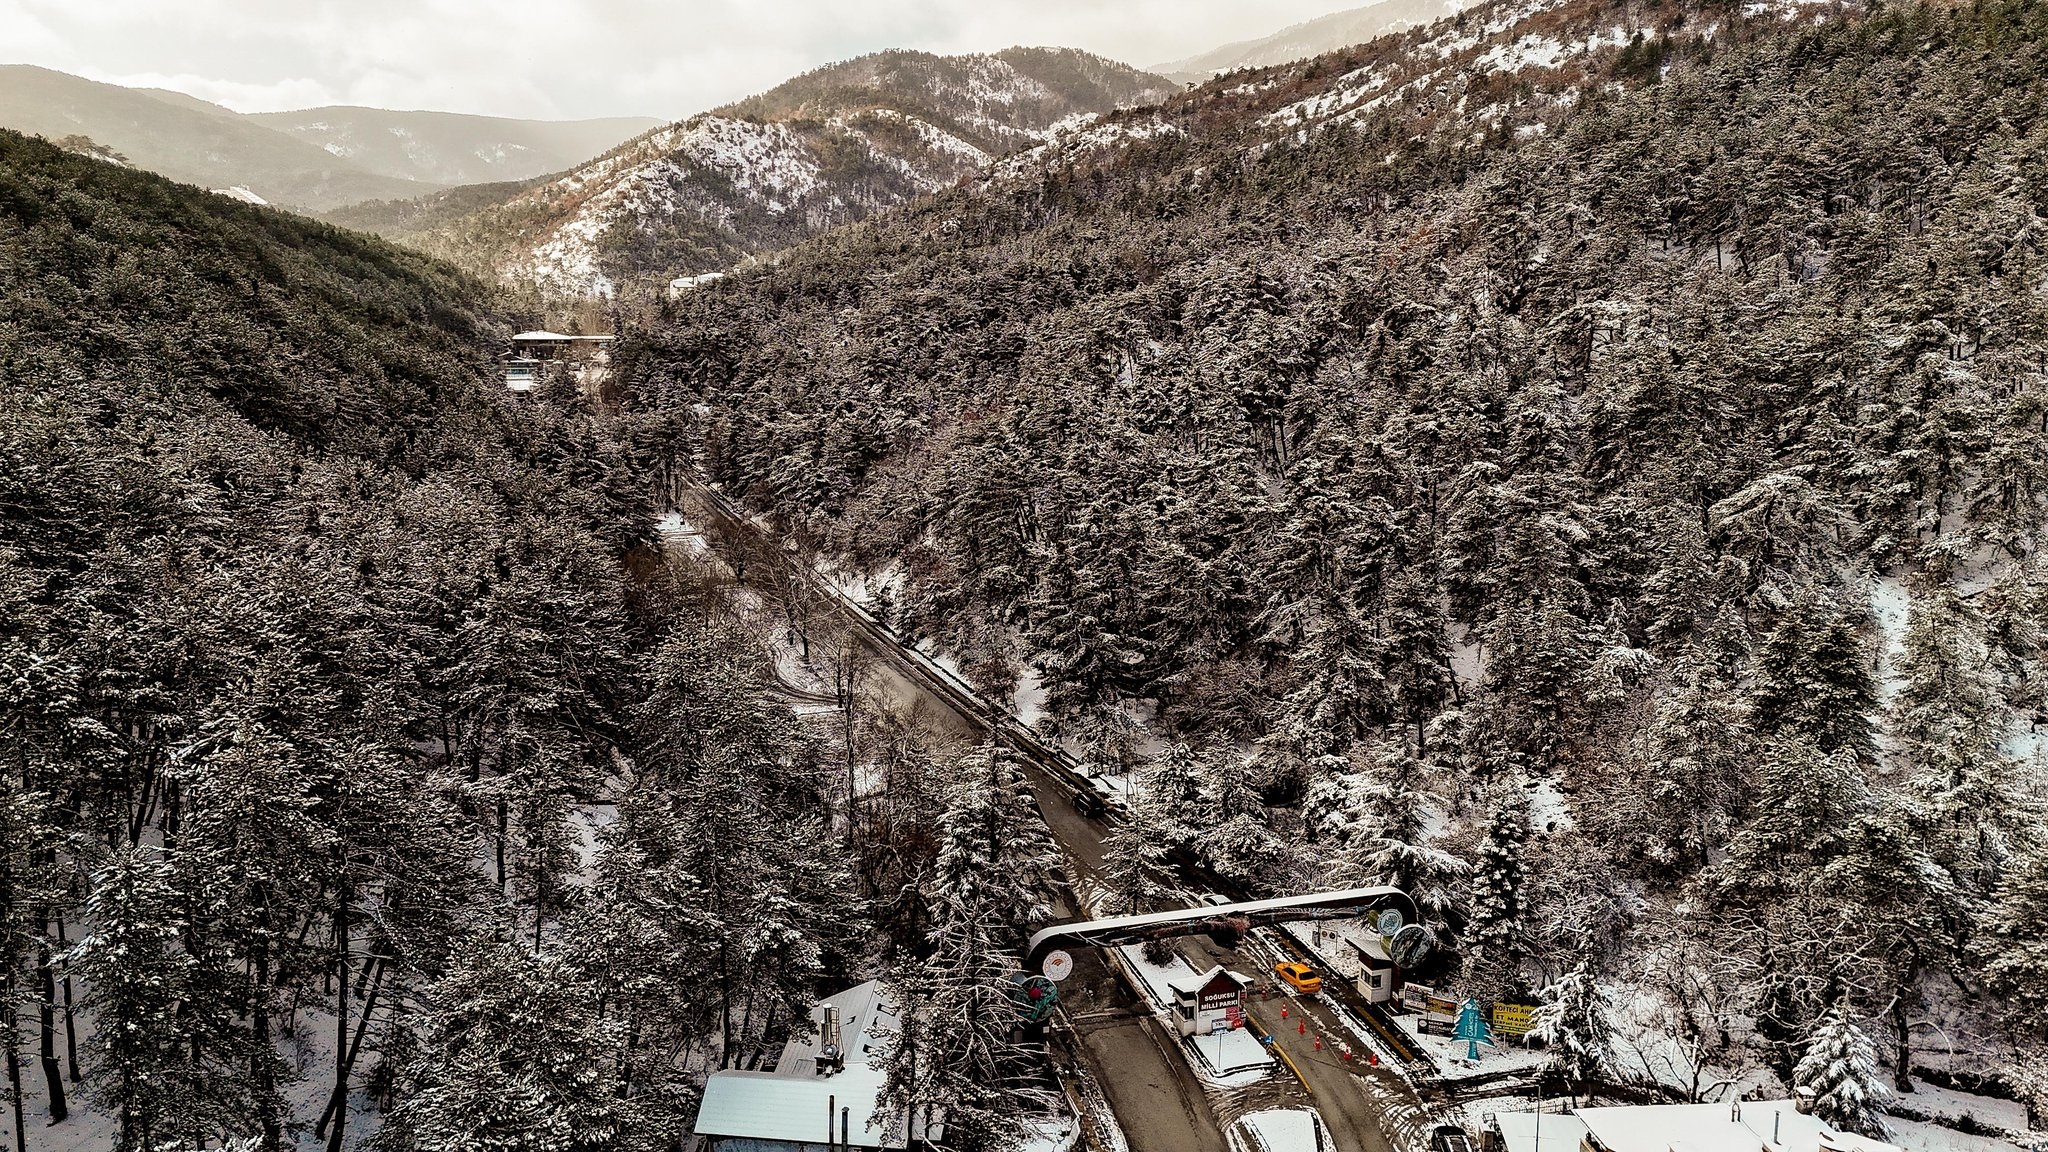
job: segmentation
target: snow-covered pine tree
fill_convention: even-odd
[[[1429,826],[1441,815],[1442,799],[1429,791],[1421,778],[1422,766],[1400,745],[1387,745],[1374,758],[1374,775],[1361,791],[1359,816],[1353,828],[1357,841],[1349,854],[1356,864],[1356,872],[1374,883],[1399,887],[1413,898],[1427,921],[1451,938],[1465,918],[1457,882],[1473,870],[1463,859],[1430,843]]]
[[[884,1096],[894,1115],[913,1118],[937,1108],[946,1111],[949,1143],[969,1152],[994,1152],[1014,1145],[1021,1133],[1020,1119],[1041,1099],[1018,1078],[1025,1057],[1011,1037],[1017,1014],[1011,977],[1020,967],[1020,950],[1028,930],[1049,914],[1045,889],[1056,855],[1045,827],[1032,810],[1008,755],[992,743],[962,754],[949,806],[941,821],[939,857],[924,893],[932,906],[927,958],[902,962],[889,981],[903,1023],[885,1058],[888,1078]]]
[[[551,952],[533,953],[517,942],[459,942],[446,974],[434,985],[414,1019],[418,1046],[402,1075],[406,1087],[402,1103],[390,1117],[386,1138],[399,1147],[514,1152],[606,1152],[613,1149],[662,1147],[681,1134],[653,1129],[621,1092],[617,1077],[626,1038],[622,1021],[601,1012],[592,988],[566,959]]]
[[[1984,915],[1978,951],[1984,963],[1987,983],[2022,1029],[2033,1029],[2037,1035],[2048,1033],[2048,844],[2036,844],[2030,853],[2005,872],[1996,895],[1996,901]]]
[[[1583,962],[1541,992],[1541,1002],[1534,1016],[1530,1036],[1544,1043],[1550,1052],[1550,1064],[1577,1092],[1585,1092],[1615,1069],[1614,1045],[1618,1030],[1604,993],[1587,963]]]
[[[1471,940],[1483,961],[1496,969],[1497,976],[1506,977],[1522,953],[1522,852],[1528,829],[1527,803],[1517,781],[1510,779],[1496,790],[1492,817],[1471,876]]]
[[[1793,1089],[1814,1094],[1814,1114],[1837,1129],[1883,1140],[1891,1135],[1885,1120],[1885,1107],[1892,1099],[1891,1089],[1883,1082],[1871,1040],[1848,1016],[1844,1005],[1837,1003],[1822,1018],[1809,1040],[1806,1052],[1793,1071]]]
[[[1946,576],[1947,563],[1931,566],[1922,588],[1912,599],[1904,646],[1895,670],[1902,681],[1888,713],[1887,759],[1907,790],[1918,800],[1916,818],[1930,833],[1928,846],[1970,891],[1984,894],[1995,884],[2015,831],[2031,825],[2041,808],[2014,785],[2015,763],[1999,745],[2005,716],[1988,673],[1990,655],[1982,641],[1979,625]]]
[[[87,911],[93,930],[75,949],[73,963],[89,987],[85,1003],[98,1019],[122,1021],[122,1027],[97,1030],[91,1066],[97,1102],[118,1118],[117,1152],[153,1152],[163,1141],[191,1133],[188,1113],[196,1104],[187,1070],[190,1037],[179,1006],[186,997],[193,961],[177,947],[183,926],[175,910],[179,895],[171,883],[171,870],[154,848],[139,846],[119,852],[93,876]]]

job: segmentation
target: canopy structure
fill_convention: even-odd
[[[1024,967],[1029,974],[1042,971],[1048,956],[1072,947],[1112,947],[1202,933],[1230,947],[1250,929],[1282,923],[1372,917],[1381,921],[1381,933],[1419,923],[1418,910],[1412,898],[1398,888],[1383,886],[1191,908],[1143,915],[1050,926],[1038,932],[1030,940]],[[1046,972],[1055,979],[1065,973]]]

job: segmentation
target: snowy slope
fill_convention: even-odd
[[[1171,87],[1156,77],[1079,52],[1057,49],[1013,49],[994,55],[940,57],[908,52],[885,53],[819,69],[762,95],[643,135],[556,180],[427,236],[421,244],[477,268],[554,295],[604,293],[625,276],[659,280],[724,268],[746,255],[776,249],[980,172],[995,158],[1035,146],[1060,121],[1163,98]]]

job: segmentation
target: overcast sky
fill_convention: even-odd
[[[944,53],[994,50],[1017,44],[1072,45],[1141,66],[1184,57],[1369,0],[546,0],[0,0],[0,62],[37,64],[121,84],[175,88],[247,112],[340,103],[543,118],[631,115],[679,118],[764,89],[817,65],[885,48],[909,47]]]

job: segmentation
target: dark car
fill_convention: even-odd
[[[1101,796],[1091,789],[1080,789],[1073,794],[1072,800],[1075,810],[1085,817],[1092,819],[1099,819],[1106,813],[1107,807]]]
[[[1445,1125],[1435,1128],[1432,1133],[1429,1145],[1430,1152],[1472,1152],[1472,1146],[1468,1134],[1460,1127]]]

